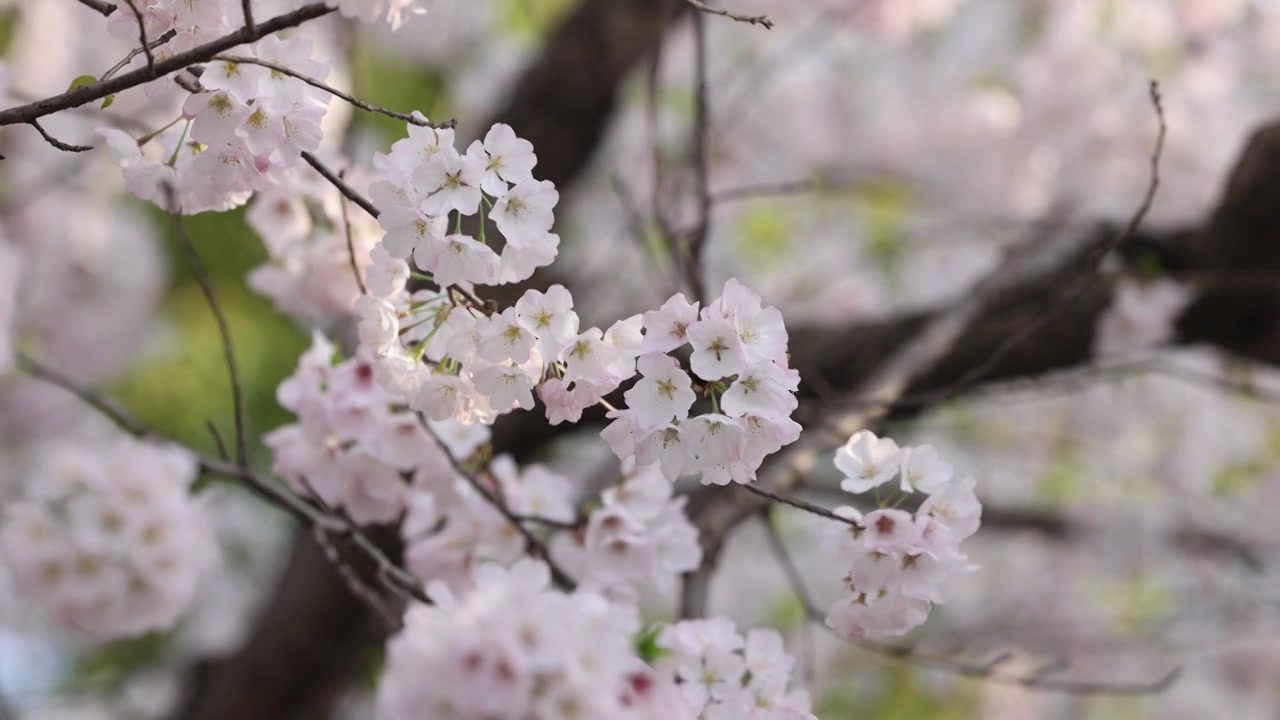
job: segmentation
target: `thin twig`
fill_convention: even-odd
[[[688,235],[683,266],[687,282],[695,299],[705,303],[705,282],[703,268],[703,255],[710,228],[711,197],[709,183],[708,135],[709,131],[707,38],[704,18],[696,13],[693,18],[695,45],[695,57],[694,70],[695,76],[693,136],[691,143],[691,162],[698,194],[698,213],[695,225]]]
[[[104,73],[100,79],[101,82],[109,79],[129,64],[138,55],[158,48],[173,39],[177,33],[175,29],[170,29],[149,44],[145,49],[142,47],[135,48],[128,53],[123,59]]]
[[[224,460],[229,460],[230,458],[226,445],[221,433],[212,421],[206,421],[206,427],[215,443],[220,458]]]
[[[255,23],[251,6],[252,0],[242,0],[242,11],[245,28],[251,31],[255,28]]]
[[[990,371],[1010,352],[1049,324],[1060,312],[1076,302],[1098,279],[1097,271],[1107,256],[1133,237],[1150,210],[1160,184],[1160,161],[1163,151],[1167,129],[1161,94],[1157,81],[1151,80],[1149,87],[1150,97],[1156,116],[1158,127],[1154,147],[1149,161],[1150,167],[1149,181],[1141,202],[1123,229],[1112,236],[1110,240],[1093,250],[1087,261],[1088,269],[1096,272],[1084,272],[1070,287],[1057,295],[1052,307],[1010,335],[982,362],[972,367],[954,382],[919,396],[927,401],[945,401]]]
[[[147,69],[154,77],[155,69],[155,60],[148,39],[145,24],[145,19],[143,14],[137,5],[136,0],[126,0],[126,1],[135,17],[139,32],[139,38],[142,49],[146,56],[147,62]]]
[[[187,448],[197,459],[202,473],[238,481],[269,504],[287,512],[301,522],[328,533],[351,538],[357,547],[372,561],[382,574],[394,579],[404,591],[422,602],[430,602],[420,582],[409,573],[392,562],[360,529],[341,517],[327,513],[273,481],[263,477],[249,467],[199,453]],[[93,390],[79,385],[68,377],[19,353],[18,364],[24,372],[70,393],[111,421],[124,432],[139,439],[150,439],[178,444],[176,440],[154,431],[110,400]]]
[[[821,186],[813,180],[799,180],[795,181],[742,186],[729,188],[712,193],[711,198],[713,204],[718,205],[761,197],[772,197],[807,193],[814,191]]]
[[[235,354],[233,342],[226,316],[215,291],[207,269],[186,230],[177,206],[176,194],[171,186],[166,185],[165,189],[168,197],[168,209],[171,214],[174,230],[181,244],[216,322],[219,330],[232,391],[237,459],[241,466],[247,467],[248,457],[243,387]]]
[[[146,83],[194,64],[205,62],[231,48],[258,40],[287,28],[294,27],[336,11],[322,3],[311,3],[296,10],[257,24],[253,30],[242,28],[227,35],[155,63],[154,70],[143,68],[106,80],[87,85],[38,101],[0,111],[0,126],[23,123],[57,112],[80,106]]]
[[[712,14],[728,18],[740,22],[762,26],[767,29],[773,29],[774,23],[766,16],[748,16],[735,13],[722,9],[710,7],[700,0],[685,0],[689,5],[703,13]]]
[[[151,434],[147,427],[115,403],[94,390],[79,386],[74,380],[63,374],[38,362],[22,353],[17,353],[16,360],[18,367],[27,374],[56,386],[70,393],[107,418],[120,429],[133,437],[142,438]]]
[[[389,630],[396,631],[403,627],[400,617],[374,589],[360,577],[358,572],[347,563],[337,548],[322,529],[313,526],[312,531],[314,539],[351,593],[371,608],[383,621]]]
[[[303,150],[301,157],[328,181],[338,189],[342,195],[359,206],[375,219],[381,214],[377,207],[355,190],[311,153]]]
[[[1002,653],[983,662],[967,662],[951,657],[921,652],[909,646],[888,646],[862,638],[841,636],[825,623],[825,614],[816,605],[809,589],[784,543],[769,519],[765,516],[766,535],[771,551],[787,578],[808,619],[825,628],[833,635],[863,650],[888,658],[961,676],[976,678],[984,681],[1043,690],[1085,695],[1142,695],[1157,694],[1168,688],[1181,673],[1181,667],[1175,667],[1154,681],[1147,682],[1089,681],[1057,679],[1050,676],[1068,667],[1064,659],[1057,659],[1024,675],[998,671],[1010,655]]]
[[[776,494],[758,487],[753,484],[740,484],[741,488],[768,500],[787,505],[805,512],[853,526],[857,526],[857,521],[851,518],[845,517],[823,507],[798,499]]]
[[[319,80],[300,73],[285,66],[247,56],[231,55],[219,55],[215,60],[232,63],[240,63],[258,65],[294,78],[337,97],[360,109],[373,113],[385,115],[418,126],[439,129],[449,129],[456,126],[456,118],[438,124],[413,115],[390,110],[384,107],[367,102],[331,86]]]
[[[81,4],[101,14],[105,17],[109,17],[117,8],[104,0],[76,0]]]
[[[346,198],[344,197],[340,202],[340,210],[343,223],[350,264],[354,278],[362,294],[367,295],[368,291],[359,268],[355,252],[352,229],[348,212]],[[343,178],[343,173],[339,173],[339,178]]]
[[[51,135],[42,127],[38,121],[33,119],[29,122],[51,146],[61,151],[77,153],[90,151],[94,149],[93,146],[68,144],[57,139]]]
[[[469,484],[483,499],[503,516],[511,526],[515,528],[526,542],[526,551],[544,561],[550,570],[553,581],[560,589],[569,591],[577,585],[552,559],[545,544],[535,536],[522,522],[525,518],[512,512],[503,501],[487,488],[474,474],[470,472],[455,458],[447,445],[426,420],[422,414],[418,413],[421,424],[448,459],[453,470],[466,480]]]

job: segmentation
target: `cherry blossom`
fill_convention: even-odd
[[[186,450],[123,438],[98,447],[76,443],[55,443],[44,450],[32,469],[26,496],[5,506],[0,533],[0,548],[20,592],[47,610],[53,619],[69,628],[101,641],[171,628],[194,601],[201,577],[215,565],[218,555],[209,515],[201,502],[188,494],[197,472],[195,460]]]

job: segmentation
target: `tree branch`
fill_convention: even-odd
[[[76,0],[81,4],[99,13],[105,17],[109,17],[116,9],[116,6],[103,0]]]
[[[39,122],[35,120],[31,120],[28,124],[35,128],[47,143],[58,150],[75,153],[85,152],[93,150],[92,146],[68,144],[57,139],[51,135],[43,128]]]
[[[773,29],[774,23],[765,15],[751,16],[734,13],[723,9],[710,7],[700,0],[685,0],[688,4],[702,13],[716,15],[728,18],[735,21],[762,26],[767,29]]]
[[[80,87],[61,94],[32,103],[0,111],[0,126],[29,122],[60,111],[77,107],[143,84],[195,64],[208,61],[220,53],[242,44],[251,43],[281,30],[297,26],[335,11],[321,3],[314,3],[256,25],[253,29],[243,28],[218,39],[158,62],[151,68],[143,68],[115,77]]]
[[[311,86],[324,91],[345,101],[353,106],[370,113],[380,114],[421,127],[427,127],[439,129],[454,128],[457,122],[455,118],[442,123],[436,123],[414,115],[393,111],[381,106],[367,102],[331,86],[317,79],[303,74],[281,65],[246,56],[230,55],[218,55],[214,60],[232,63],[240,63],[258,65],[281,73],[299,80]]]

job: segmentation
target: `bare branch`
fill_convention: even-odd
[[[185,228],[177,208],[176,194],[171,186],[165,187],[174,229],[217,324],[221,339],[232,392],[237,460],[242,467],[247,467],[248,457],[243,389],[231,335],[226,317],[206,268]]]
[[[386,625],[389,630],[399,630],[403,625],[397,612],[389,606],[385,599],[366,583],[344,558],[325,532],[317,527],[312,527],[313,536],[326,558],[337,571],[339,575],[350,591],[372,609]]]
[[[153,68],[143,68],[106,80],[87,85],[32,103],[0,111],[0,126],[29,122],[53,113],[83,105],[140,85],[197,63],[205,62],[231,48],[255,41],[284,29],[294,27],[328,14],[335,10],[322,3],[313,3],[256,25],[254,29],[242,28],[223,37],[156,63]]]
[[[126,1],[135,17],[136,23],[138,27],[140,43],[142,49],[146,56],[148,72],[154,76],[155,70],[155,60],[148,40],[144,17],[135,0],[126,0]]]
[[[696,224],[689,234],[684,248],[685,254],[683,265],[687,281],[695,300],[706,302],[703,255],[710,228],[711,197],[709,183],[708,137],[709,130],[707,38],[704,19],[701,14],[694,14],[693,19],[695,39],[695,56],[694,69],[695,75],[693,135],[691,145],[691,162],[694,172],[697,189],[698,212]]]
[[[242,11],[245,28],[251,31],[255,28],[255,23],[251,6],[252,0],[242,0]]]
[[[297,79],[309,85],[333,95],[366,112],[381,114],[421,127],[444,129],[456,127],[456,119],[438,123],[429,121],[415,115],[397,112],[365,101],[331,86],[315,78],[310,77],[284,66],[248,56],[230,55],[220,55],[212,59],[230,63],[240,63],[258,65]]]
[[[109,79],[125,67],[136,57],[144,52],[150,53],[150,50],[153,50],[163,45],[176,37],[176,30],[170,29],[146,46],[133,49],[118,63],[104,73],[100,79],[101,82]]]
[[[336,187],[342,195],[362,208],[375,219],[381,214],[377,207],[355,190],[311,153],[304,150],[301,155],[304,160],[328,181]]]
[[[936,399],[945,400],[991,370],[1008,353],[1049,324],[1057,314],[1078,301],[1098,279],[1096,273],[1083,273],[1075,282],[1058,295],[1052,307],[1012,334],[994,350],[986,360],[973,366],[952,384],[935,390]],[[1110,254],[1133,237],[1149,212],[1160,184],[1159,166],[1167,131],[1167,127],[1158,83],[1152,79],[1149,86],[1149,93],[1157,121],[1157,134],[1150,160],[1150,178],[1142,200],[1124,228],[1107,242],[1095,249],[1088,263],[1090,269],[1096,271]]]
[[[349,538],[375,565],[381,574],[394,580],[399,588],[421,602],[429,602],[420,581],[390,560],[357,526],[339,516],[328,513],[294,494],[279,484],[260,475],[250,467],[197,453],[187,448],[197,459],[202,473],[238,481],[269,504],[287,512],[300,521],[322,532]],[[68,377],[24,355],[18,355],[19,368],[31,376],[54,385],[70,393],[109,419],[123,431],[136,438],[177,442],[153,430],[111,401],[95,391],[81,386]]]
[[[488,488],[473,474],[458,461],[448,447],[426,420],[422,413],[418,413],[421,424],[448,459],[454,471],[466,480],[475,491],[506,519],[509,524],[522,536],[526,543],[526,552],[542,560],[548,567],[555,585],[561,589],[568,591],[573,589],[577,584],[552,560],[546,545],[534,535],[524,524],[522,516],[516,515],[506,506],[505,502]]]
[[[352,230],[345,196],[340,202],[340,210],[344,228],[349,260],[353,275],[358,287],[363,295],[367,295],[368,291],[358,265],[354,244]],[[342,178],[342,172],[338,177]]]
[[[76,0],[81,4],[101,14],[105,17],[109,17],[116,9],[116,6],[103,0]]]
[[[18,367],[27,374],[56,386],[70,393],[108,419],[120,429],[133,437],[141,438],[149,436],[151,432],[146,426],[112,401],[91,389],[80,386],[71,378],[41,364],[26,355],[19,353],[16,358]]]
[[[57,139],[51,135],[41,126],[37,120],[32,120],[27,122],[38,131],[45,141],[55,148],[62,151],[77,153],[90,151],[94,149],[92,146],[68,144]]]
[[[735,21],[742,22],[754,25],[760,25],[767,29],[773,29],[774,23],[766,16],[750,16],[738,14],[722,9],[710,7],[700,0],[685,0],[688,4],[702,13],[717,15],[731,19]]]

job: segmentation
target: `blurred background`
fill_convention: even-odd
[[[824,718],[1280,718],[1280,530],[1272,510],[1280,499],[1280,308],[1273,271],[1280,272],[1280,153],[1264,144],[1227,184],[1252,135],[1280,114],[1280,3],[1248,0],[732,0],[733,12],[771,17],[772,30],[706,15],[711,208],[706,281],[712,290],[736,276],[784,312],[805,390],[806,422],[840,409],[859,379],[921,320],[963,298],[1017,246],[1056,248],[1069,255],[1117,234],[1143,201],[1158,123],[1147,85],[1159,81],[1168,133],[1160,160],[1160,188],[1140,228],[1081,291],[1077,263],[1057,263],[983,313],[955,350],[892,410],[882,435],[936,445],[960,473],[975,475],[986,518],[967,553],[981,568],[913,637],[923,652],[996,658],[1026,670],[1062,659],[1068,676],[1140,683],[1182,666],[1181,680],[1160,695],[1121,697],[1052,693],[964,678],[859,652],[811,628],[753,522],[734,532],[711,592],[712,609],[747,625],[773,625],[786,633]],[[396,31],[328,18],[304,30],[335,62],[329,82],[375,104],[458,121],[460,147],[499,120],[535,142],[539,176],[561,187],[557,229],[564,241],[551,278],[571,286],[586,326],[655,308],[681,286],[662,244],[662,229],[696,222],[698,186],[690,155],[695,107],[693,14],[683,3],[652,0],[443,0]],[[130,197],[105,151],[68,157],[17,125],[0,131],[0,228],[24,260],[15,322],[19,347],[116,399],[150,424],[207,453],[217,451],[210,424],[229,434],[232,402],[217,329],[163,213]],[[207,679],[244,670],[246,640],[271,635],[260,614],[284,601],[276,582],[287,568],[298,596],[345,591],[310,565],[292,522],[237,489],[214,482],[203,488],[218,518],[226,566],[208,582],[195,611],[176,631],[97,647],[58,632],[0,581],[0,713],[25,718],[145,718],[170,716]],[[262,196],[241,208],[186,219],[227,313],[244,379],[253,438],[291,420],[274,395],[317,329],[342,336],[353,295],[341,232],[313,210],[302,244],[284,251],[263,240],[275,198]],[[61,93],[77,75],[100,75],[132,46],[107,34],[102,18],[72,0],[0,1],[5,104]],[[16,373],[0,377],[0,500],[14,496],[33,446],[108,432],[74,397]],[[367,699],[379,665],[377,634],[354,602],[344,632],[318,633],[313,651],[333,656],[323,676],[287,680],[309,690],[274,717],[375,717]],[[181,92],[166,88],[51,117],[45,125],[66,142],[92,142],[102,123],[144,131],[172,120]],[[370,158],[405,134],[403,123],[333,103],[326,121],[325,156],[358,180],[371,174]],[[583,477],[609,457],[594,430],[553,438],[519,425],[504,435],[519,454]],[[784,514],[785,539],[820,594],[837,589],[818,552],[822,520]],[[826,462],[806,489],[816,503],[838,505]],[[334,209],[333,190],[311,178],[316,207]],[[350,211],[362,237],[376,242],[377,227]],[[253,462],[268,468],[272,457],[257,441]]]

